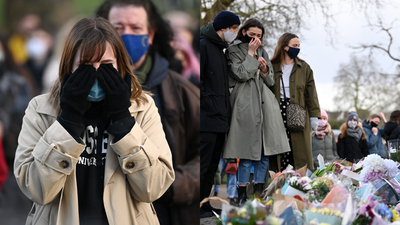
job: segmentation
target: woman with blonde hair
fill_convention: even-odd
[[[54,225],[97,224],[159,224],[155,211],[151,203],[160,197],[167,190],[174,180],[175,175],[172,166],[172,157],[162,127],[159,114],[151,97],[145,94],[131,70],[126,51],[118,33],[107,20],[99,18],[84,18],[75,24],[68,37],[62,55],[58,79],[49,93],[33,98],[28,106],[19,137],[14,166],[14,173],[18,184],[24,194],[34,202],[26,224],[50,224]]]
[[[346,160],[350,162],[356,162],[369,154],[368,150],[367,139],[366,135],[362,127],[361,128],[358,121],[359,117],[357,113],[352,111],[348,114],[347,118],[347,122],[343,124],[340,128],[341,132],[339,135],[337,145],[337,150],[339,157]]]

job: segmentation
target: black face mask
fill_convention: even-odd
[[[253,38],[247,35],[247,33],[243,36],[242,41],[243,39],[243,43],[247,43],[251,42],[251,41]]]
[[[377,127],[379,125],[375,123],[376,122],[371,121],[370,123],[371,127]]]

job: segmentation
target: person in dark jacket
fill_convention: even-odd
[[[200,159],[200,150],[199,146],[200,134],[200,115],[199,89],[184,77],[169,69],[173,60],[174,52],[170,44],[173,37],[172,27],[161,17],[152,1],[144,0],[106,0],[97,11],[97,15],[108,19],[120,35],[131,58],[131,64],[134,70],[134,74],[137,78],[145,91],[150,91],[157,107],[168,143],[172,152],[175,175],[175,181],[163,196],[153,203],[161,225],[197,224],[199,220],[199,205],[200,181],[199,177]]]
[[[319,166],[317,157],[320,153],[322,155],[325,161],[330,161],[337,157],[336,143],[334,134],[331,129],[331,125],[328,122],[328,115],[325,110],[321,109],[321,119],[318,120],[318,126],[317,131],[312,132],[312,150],[313,154],[314,168],[318,168]]]
[[[214,175],[217,169],[223,146],[229,127],[229,117],[230,113],[229,96],[228,73],[227,64],[223,50],[228,47],[227,43],[231,43],[236,37],[240,21],[239,17],[234,13],[227,11],[221,11],[214,19],[213,23],[209,23],[200,28],[200,66],[201,70],[200,77],[200,99],[201,111],[200,115],[201,123],[200,145],[201,163],[200,173],[201,187],[200,198],[201,200],[209,196],[212,188]],[[200,217],[209,217],[213,215],[211,212],[213,210],[220,214],[220,210],[213,209],[210,204],[204,204],[200,211]]]
[[[369,154],[377,154],[381,156],[383,158],[387,157],[386,156],[385,146],[383,145],[382,138],[386,138],[382,128],[378,128],[378,126],[381,120],[381,116],[385,123],[387,122],[385,118],[383,113],[379,113],[381,115],[373,114],[367,119],[363,119],[363,128],[366,134],[367,138],[367,142],[368,146]]]
[[[352,111],[349,114],[347,118],[347,122],[340,127],[341,132],[339,135],[337,145],[337,152],[340,158],[345,159],[350,162],[356,162],[369,154],[368,150],[367,141],[366,135],[364,131],[358,124],[358,119],[359,117],[357,113]]]
[[[387,123],[386,122],[383,130],[386,137],[386,141],[392,140],[395,139],[400,139],[400,125],[399,127],[400,121],[400,110],[396,110],[391,113],[389,121]]]

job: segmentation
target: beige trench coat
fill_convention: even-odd
[[[320,118],[321,115],[320,110],[319,103],[312,70],[306,62],[300,61],[296,57],[290,77],[290,82],[289,86],[290,90],[290,102],[302,105],[306,110],[306,124],[305,129],[301,132],[290,132],[294,162],[294,167],[298,169],[306,165],[306,164],[311,171],[314,168],[311,144],[311,136],[310,117],[316,117]],[[281,84],[280,77],[282,74],[282,69],[280,64],[275,64],[273,64],[275,84],[271,89],[275,95],[276,99],[280,102],[280,90]],[[278,168],[269,168],[275,171]]]
[[[77,142],[62,126],[56,119],[56,113],[47,101],[48,94],[33,98],[27,108],[19,138],[14,165],[14,173],[18,184],[24,194],[35,203],[28,217],[26,224],[45,225],[79,225],[77,185],[75,170],[78,159],[85,146]],[[155,211],[151,203],[158,198],[167,190],[174,180],[175,175],[172,165],[172,156],[164,134],[157,109],[151,97],[147,96],[149,102],[143,104],[139,107],[133,102],[129,112],[136,118],[136,123],[128,134],[116,143],[113,142],[113,135],[110,136],[106,157],[103,200],[109,224],[116,225],[133,224],[131,225],[159,224]]]
[[[291,150],[287,139],[279,105],[270,89],[268,87],[274,85],[272,65],[266,53],[261,46],[257,50],[257,55],[264,57],[268,64],[269,69],[269,73],[256,75],[259,65],[258,60],[248,54],[248,43],[236,42],[226,50],[226,54],[229,71],[230,81],[230,86],[234,86],[230,96],[230,101],[232,109],[230,128],[223,156],[225,158],[236,158],[254,160],[260,160],[262,154],[269,156],[286,152]],[[263,153],[260,152],[264,149]]]

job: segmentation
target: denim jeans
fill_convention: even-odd
[[[269,161],[269,157],[264,155],[262,151],[262,155],[260,160],[258,161],[254,161],[254,177],[253,183],[257,184],[258,183],[265,183],[265,179],[268,167]],[[240,160],[238,168],[238,184],[247,184],[251,183],[249,181],[252,164],[253,160],[241,159]]]
[[[236,174],[233,174],[225,173],[225,169],[227,164],[225,161],[225,159],[221,158],[219,164],[221,175],[227,174],[227,186],[228,198],[236,198],[238,197],[237,186],[236,187],[237,179]],[[219,185],[215,185],[215,192],[219,193]],[[221,177],[221,181],[223,179],[222,175]]]

